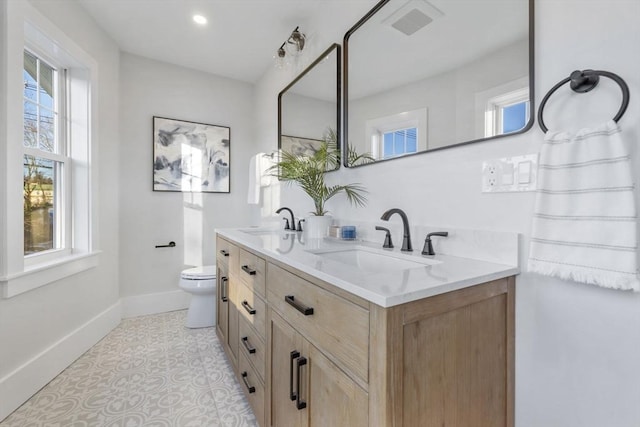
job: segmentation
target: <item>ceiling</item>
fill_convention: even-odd
[[[273,55],[298,24],[313,44],[313,34],[309,30],[322,24],[323,34],[335,34],[335,40],[325,40],[327,46],[318,46],[318,53],[335,41],[340,42],[344,33],[349,28],[375,4],[378,0],[77,0],[123,51],[138,55],[252,83],[256,82],[274,62]],[[201,27],[192,21],[193,14],[200,14],[208,18],[208,23]]]

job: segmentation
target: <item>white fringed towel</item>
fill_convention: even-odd
[[[547,132],[541,151],[539,162],[538,183],[532,229],[528,267],[529,271],[579,282],[593,284],[608,288],[640,291],[637,267],[637,247],[635,193],[631,172],[630,157],[624,145],[618,125],[612,120],[599,127],[581,130],[573,136],[565,132]]]

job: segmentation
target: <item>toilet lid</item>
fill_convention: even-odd
[[[181,276],[183,279],[200,280],[216,279],[216,265],[212,265],[210,266],[206,266],[196,267],[188,269],[182,271]]]

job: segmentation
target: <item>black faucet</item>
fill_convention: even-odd
[[[289,212],[291,217],[291,221],[290,223],[288,219],[284,218],[285,222],[284,230],[294,230],[295,232],[295,223],[293,211],[290,208],[286,207],[281,207],[275,212],[278,214],[285,210]]]
[[[448,232],[444,231],[445,232],[437,232],[429,233],[426,238],[422,252],[421,251],[422,255],[428,255],[430,256],[435,255],[431,239],[432,236],[437,236],[446,237],[448,236]]]
[[[386,211],[381,217],[382,220],[388,221],[391,216],[396,213],[399,214],[403,222],[403,241],[401,251],[413,252],[412,246],[409,226],[408,219],[404,211],[397,208],[393,208]]]

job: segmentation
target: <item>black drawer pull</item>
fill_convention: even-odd
[[[251,315],[254,315],[256,312],[256,310],[249,304],[247,300],[243,300],[242,303],[242,305],[247,312]]]
[[[256,353],[256,351],[255,347],[252,347],[248,341],[248,337],[242,337],[241,339],[244,346],[248,352],[248,353],[252,354]]]
[[[228,251],[224,250],[221,250],[219,251],[223,256],[228,257],[230,255]]]
[[[300,357],[300,353],[298,351],[294,350],[290,352],[290,400],[294,402],[297,398],[297,394],[294,392],[293,387],[293,361],[298,358]]]
[[[297,373],[297,391],[296,406],[298,410],[302,410],[307,406],[306,402],[301,400],[300,396],[301,394],[300,390],[301,376],[301,367],[307,364],[307,358],[303,357],[298,358],[296,363]]]
[[[248,265],[244,265],[241,267],[243,271],[250,275],[256,275],[256,270],[251,269]]]
[[[241,374],[243,381],[248,390],[248,391],[250,394],[255,392],[255,387],[248,384],[248,373],[245,371],[241,373]]]
[[[288,295],[286,296],[285,297],[285,301],[292,306],[297,310],[306,316],[315,314],[314,313],[314,309],[312,307],[308,307],[295,301],[295,297],[292,295]]]
[[[222,276],[224,277],[221,277],[221,288],[220,293],[222,303],[223,302],[227,302],[228,300],[228,279],[226,276]]]

